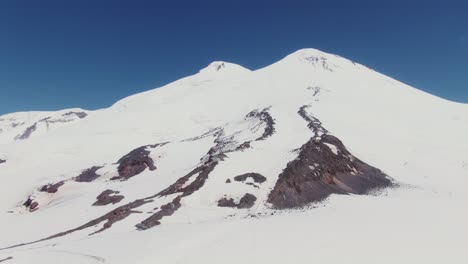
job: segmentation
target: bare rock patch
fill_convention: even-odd
[[[266,177],[258,173],[248,173],[240,175],[234,177],[234,180],[239,182],[243,182],[250,178],[256,183],[262,183],[266,181]]]
[[[38,190],[41,192],[52,193],[56,193],[60,187],[64,185],[65,182],[63,181],[61,181],[54,184],[48,184],[43,186]]]
[[[118,169],[118,176],[112,177],[111,180],[126,180],[139,174],[147,168],[151,171],[157,170],[153,160],[150,156],[150,152],[147,148],[154,148],[164,145],[168,143],[161,143],[159,144],[142,146],[133,150],[118,160],[116,164],[119,164]]]
[[[365,194],[374,189],[389,187],[394,184],[387,175],[378,169],[369,165],[355,157],[350,153],[339,139],[329,134],[327,130],[323,128],[320,121],[314,117],[310,116],[305,110],[306,107],[302,107],[298,112],[305,120],[309,122],[309,128],[314,132],[314,136],[299,149],[299,153],[297,158],[287,164],[286,167],[280,175],[273,190],[269,193],[268,202],[278,209],[291,208],[303,206],[309,203],[323,200],[332,194]]]
[[[118,203],[125,198],[124,197],[123,195],[117,195],[120,193],[117,191],[109,190],[109,189],[104,191],[96,197],[97,201],[93,203],[93,206],[104,206],[110,204],[114,204]]]
[[[94,166],[92,167],[87,169],[83,171],[82,171],[80,175],[74,178],[75,181],[78,182],[91,182],[95,180],[101,176],[96,173],[98,169],[104,168],[101,166]]]
[[[255,203],[257,199],[253,194],[247,193],[240,199],[239,203],[236,203],[233,198],[228,198],[224,197],[219,200],[218,201],[218,206],[221,207],[229,207],[241,209],[247,209],[252,207]]]

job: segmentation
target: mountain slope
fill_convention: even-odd
[[[305,49],[294,53],[268,67],[254,71],[227,62],[214,62],[198,73],[160,88],[125,98],[109,108],[96,111],[73,111],[85,113],[70,122],[20,138],[34,124],[61,118],[70,110],[55,113],[15,114],[0,117],[9,122],[1,132],[0,165],[1,186],[0,247],[20,246],[0,251],[0,259],[10,257],[12,263],[55,262],[60,259],[69,263],[125,263],[182,262],[207,263],[274,262],[316,260],[328,263],[350,261],[394,263],[414,259],[436,264],[442,259],[456,261],[463,258],[462,244],[466,244],[468,215],[463,211],[468,171],[468,146],[465,135],[468,130],[468,107],[434,97],[343,58],[312,49]],[[18,131],[4,129],[23,119],[27,120]],[[306,205],[306,210],[276,210]]]

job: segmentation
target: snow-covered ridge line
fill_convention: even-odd
[[[19,112],[0,116],[0,143],[8,143],[14,141],[29,139],[32,135],[40,134],[44,134],[51,130],[69,123],[77,122],[75,121],[86,118],[90,112],[82,109],[65,109],[65,110],[42,112]]]

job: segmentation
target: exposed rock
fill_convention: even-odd
[[[102,166],[94,166],[92,167],[87,169],[83,171],[82,171],[80,175],[74,178],[75,181],[78,182],[91,182],[100,177],[101,176],[96,173],[100,168],[101,170]]]
[[[104,191],[96,197],[97,201],[94,203],[93,202],[93,206],[102,206],[110,204],[114,204],[118,203],[125,198],[124,197],[123,195],[116,195],[120,193],[117,191],[109,190],[109,189]]]
[[[238,206],[237,206],[239,209],[250,208],[255,204],[255,202],[257,199],[254,195],[247,193],[240,199]]]
[[[119,164],[118,169],[119,176],[111,178],[111,180],[126,180],[141,173],[147,168],[152,171],[157,169],[155,165],[154,166],[154,161],[149,157],[150,153],[149,148],[155,148],[166,144],[168,143],[163,143],[159,144],[142,146],[133,150],[129,153],[118,160],[116,164]]]
[[[319,138],[322,134],[324,134],[328,133],[328,130],[326,130],[318,119],[308,114],[306,110],[306,109],[311,106],[306,105],[304,106],[303,106],[299,109],[298,113],[302,118],[308,122],[308,127],[314,132],[314,136],[315,138]]]
[[[0,164],[5,163],[6,163],[6,160],[0,159]]]
[[[29,197],[28,198],[23,204],[23,206],[28,207],[30,207],[31,203],[32,205],[33,200]]]
[[[274,126],[275,124],[274,120],[270,114],[269,113],[269,108],[266,108],[261,111],[257,110],[258,109],[253,110],[246,115],[245,119],[256,119],[261,122],[255,127],[262,125],[263,123],[265,126],[263,134],[259,137],[254,140],[253,141],[259,141],[264,140],[274,134],[275,130]],[[233,151],[242,151],[251,147],[251,143],[252,141],[247,141],[237,146],[237,148]]]
[[[327,133],[318,119],[308,116],[303,107],[298,113],[309,121],[310,127],[315,135],[305,144],[300,148],[298,157],[294,160],[288,163],[286,167],[280,175],[275,187],[269,195],[268,202],[278,209],[298,207],[313,202],[321,201],[326,198],[331,194],[364,194],[374,189],[388,187],[394,183],[382,172],[378,169],[371,166],[354,157],[345,147],[339,139]],[[336,153],[328,146],[333,145],[338,151]]]
[[[307,89],[312,91],[313,93],[313,97],[317,96],[321,91],[321,88],[316,86],[312,87],[307,87]]]
[[[61,181],[54,184],[50,184],[42,186],[39,190],[40,192],[55,193],[57,192],[60,187],[64,185],[64,181]]]
[[[164,205],[162,205],[160,210],[151,216],[135,226],[139,230],[145,230],[155,226],[161,224],[160,221],[163,217],[172,215],[175,211],[181,207],[181,203],[180,202],[182,195],[179,195],[172,201]]]
[[[10,260],[12,260],[14,258],[10,256],[11,257],[3,258],[5,259],[0,259],[0,262],[4,262]]]
[[[76,228],[62,232],[34,241],[15,245],[0,249],[9,249],[32,244],[60,237],[88,228],[93,227],[105,221],[102,227],[91,235],[101,232],[109,228],[116,222],[123,220],[133,213],[142,213],[133,209],[135,209],[147,203],[153,202],[154,198],[165,196],[177,193],[182,193],[165,205],[161,206],[160,210],[136,225],[136,229],[143,230],[159,225],[162,218],[173,214],[176,210],[180,208],[182,198],[191,195],[202,187],[213,169],[217,166],[219,161],[226,157],[225,153],[235,151],[237,145],[232,141],[232,137],[225,137],[222,131],[220,130],[215,141],[216,145],[210,149],[206,155],[202,157],[200,165],[186,175],[179,179],[169,187],[154,195],[139,199],[119,207],[100,217],[94,219]],[[148,156],[150,152],[145,149],[148,147],[156,147],[167,143],[144,146],[134,150],[119,160],[119,167],[131,167],[135,164],[138,166],[143,163],[145,167],[156,168]],[[243,208],[250,205],[252,198],[247,197],[239,203]],[[196,176],[196,177],[190,184],[186,185],[189,179]]]
[[[247,114],[246,118],[256,118],[266,125],[264,132],[260,137],[255,140],[257,141],[264,140],[269,137],[275,132],[275,127],[274,129],[275,122],[273,118],[269,113],[269,108],[266,108],[261,111],[255,110],[254,110]]]
[[[246,141],[248,142],[245,142],[237,147],[236,150],[237,151],[241,151],[243,150],[251,147],[251,145],[250,141]]]
[[[22,134],[18,135],[13,139],[17,140],[23,140],[29,138],[32,133],[37,129],[37,123],[34,123],[33,125],[27,128],[26,129]]]
[[[229,198],[224,197],[219,200],[218,201],[218,206],[221,207],[237,207],[237,205],[234,200],[235,199]]]
[[[205,138],[209,136],[217,136],[219,135],[222,128],[218,127],[217,128],[211,129],[203,134],[199,136],[194,137],[182,140],[182,142],[189,142],[194,141]]]
[[[230,137],[225,138],[222,130],[217,133],[217,137],[215,141],[216,145],[210,149],[206,155],[201,160],[201,164],[186,175],[179,179],[173,184],[153,197],[161,196],[165,196],[177,193],[182,193],[171,202],[166,205],[169,209],[163,210],[162,209],[140,223],[136,225],[137,229],[143,230],[159,225],[162,217],[172,215],[176,210],[180,208],[180,202],[183,197],[187,197],[200,189],[204,185],[210,174],[218,164],[220,160],[226,157],[225,153],[235,150],[235,146],[230,147],[233,139]],[[195,179],[190,184],[186,185],[189,179],[197,175]]]
[[[228,179],[227,178],[226,183],[231,183],[231,181],[232,180]]]
[[[81,230],[91,227],[95,226],[103,222],[105,222],[101,228],[93,233],[92,234],[99,233],[111,227],[115,223],[124,219],[133,213],[142,213],[133,209],[137,208],[146,203],[152,202],[152,200],[139,199],[129,203],[121,206],[100,217],[90,221],[87,223],[74,229],[59,233],[51,236],[31,243],[35,243],[59,237]]]
[[[30,211],[33,211],[37,209],[39,205],[38,202],[32,202],[30,206],[29,207]]]
[[[84,112],[75,112],[71,111],[69,112],[68,112],[64,114],[61,115],[64,116],[69,116],[74,115],[81,119],[82,119],[88,116],[88,114]]]
[[[37,210],[39,205],[38,202],[34,201],[31,197],[27,197],[29,198],[23,203],[23,207],[24,206],[30,210],[31,212]]]
[[[227,198],[225,197],[218,200],[218,206],[221,207],[229,207],[241,209],[247,209],[252,207],[257,199],[255,196],[249,193],[247,193],[240,199],[239,203],[235,203],[235,201],[231,198]]]
[[[313,65],[317,66],[321,66],[326,70],[332,72],[334,71],[333,68],[336,67],[334,64],[330,64],[327,58],[322,56],[312,56],[304,58],[304,60]]]
[[[258,189],[259,187],[259,186],[253,183],[249,182],[248,182],[244,184],[252,186]]]
[[[247,180],[248,178],[252,178],[253,181],[257,183],[262,183],[266,181],[266,177],[258,173],[245,173],[247,174],[238,175],[240,176],[235,176],[234,179],[236,181],[243,182]]]

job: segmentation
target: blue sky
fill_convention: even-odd
[[[161,1],[79,0],[74,1],[30,0],[2,0],[0,4],[0,114],[17,111],[34,110],[54,110],[72,107],[91,109],[106,107],[126,96],[156,87],[196,72],[214,60],[230,61],[254,70],[268,65],[299,49],[309,47],[340,55],[368,66],[378,71],[433,94],[452,100],[468,103],[468,3],[464,1],[332,1]]]

